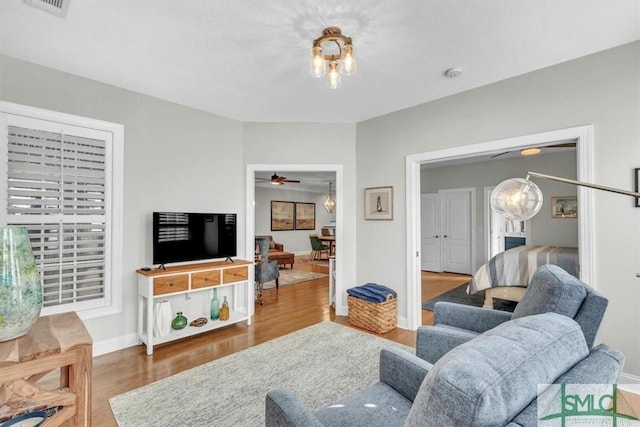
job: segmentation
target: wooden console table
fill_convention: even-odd
[[[22,406],[27,403],[41,407],[60,407],[56,414],[48,418],[44,426],[55,427],[69,420],[76,426],[91,426],[92,338],[75,312],[41,317],[27,334],[19,338],[0,343],[0,406],[6,405],[16,409],[15,413],[19,413]],[[52,390],[45,390],[38,387],[35,383],[53,370],[60,369],[60,389]]]

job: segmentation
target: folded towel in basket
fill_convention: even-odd
[[[347,289],[347,295],[371,302],[379,303],[387,301],[388,296],[391,295],[395,298],[397,297],[397,293],[393,290],[383,285],[372,283],[367,283],[367,284],[352,288]]]

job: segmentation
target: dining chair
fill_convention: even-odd
[[[328,260],[329,256],[330,247],[322,243],[316,234],[309,235],[312,251],[311,249],[310,258],[311,260],[322,259],[322,252],[326,252]]]

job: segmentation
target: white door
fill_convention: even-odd
[[[441,190],[442,234],[442,241],[443,249],[442,253],[443,261],[443,270],[449,272],[464,274],[472,274],[472,249],[471,244],[472,240],[471,236],[472,208],[472,190],[464,189],[459,190]]]
[[[440,198],[439,194],[433,193],[428,194],[421,194],[421,269],[423,270],[439,272],[442,271],[441,260],[440,217]]]

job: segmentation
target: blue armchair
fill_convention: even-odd
[[[307,408],[292,392],[282,389],[270,391],[266,397],[266,427],[347,426],[351,427],[400,426],[480,426],[537,427],[537,384],[610,384],[616,381],[624,363],[624,356],[617,350],[602,344],[589,351],[581,328],[573,319],[553,312],[521,318],[506,322],[451,351],[434,365],[392,346],[380,353],[380,381],[353,395],[314,412]],[[555,389],[549,387],[548,391],[552,397]]]
[[[592,348],[599,327],[609,301],[580,280],[555,265],[548,264],[540,267],[535,272],[523,297],[516,307],[513,313],[439,301],[434,307],[434,326],[421,326],[417,332],[416,353],[419,357],[431,363],[435,363],[446,353],[455,347],[472,339],[484,332],[512,319],[548,312],[553,312],[573,318],[582,328],[588,348]]]
[[[258,237],[255,239],[261,258],[260,262],[256,263],[255,268],[256,298],[262,305],[263,301],[262,296],[263,284],[272,280],[276,280],[276,289],[279,289],[279,266],[277,260],[269,260],[269,238]]]

